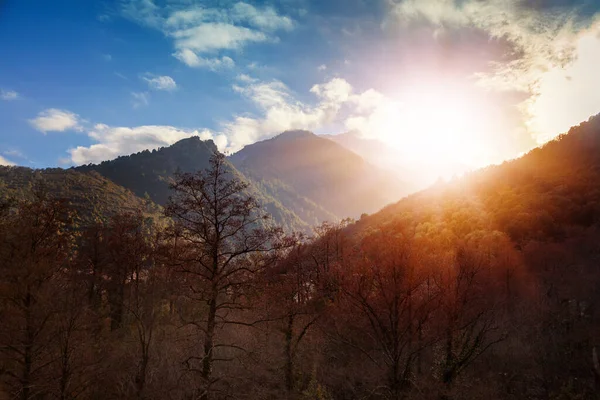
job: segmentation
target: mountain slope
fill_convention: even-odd
[[[463,227],[456,232],[480,229],[495,229],[506,233],[518,246],[534,240],[560,241],[592,226],[600,226],[600,124],[600,116],[596,116],[553,141],[531,151],[519,159],[509,161],[471,173],[448,184],[441,184],[407,198],[382,210],[360,222],[375,227],[385,224],[406,223],[409,218],[416,225],[421,221],[434,221]]]
[[[177,171],[190,172],[206,169],[209,165],[209,158],[217,149],[212,141],[202,141],[197,136],[177,142],[169,147],[151,151],[147,150],[127,156],[122,156],[110,161],[105,161],[96,165],[86,165],[74,168],[79,171],[95,171],[116,183],[131,190],[140,197],[149,197],[155,202],[162,205],[166,204],[170,193],[169,186],[170,180]]]
[[[92,221],[105,220],[117,213],[142,210],[146,215],[156,217],[160,214],[160,208],[150,201],[139,198],[128,190],[116,184],[97,173],[93,172],[87,173],[56,168],[52,169],[34,170],[24,167],[8,167],[0,166],[0,199],[17,198],[26,198],[32,196],[35,191],[41,191],[55,198],[66,198],[77,212],[79,221],[85,224]]]
[[[149,198],[158,204],[165,205],[171,193],[169,186],[176,172],[193,172],[208,168],[211,155],[218,150],[215,144],[211,140],[203,141],[196,137],[180,140],[171,146],[151,151],[146,150],[138,153],[108,161],[95,165],[91,164],[78,167],[74,170],[86,172],[95,171],[122,186],[129,189],[139,196]],[[264,191],[258,186],[244,176],[232,165],[228,164],[232,174],[249,183],[248,193],[256,198],[273,217],[276,222],[288,230],[309,231],[310,225],[292,211],[281,204],[279,200]]]
[[[290,187],[298,194],[321,206],[327,212],[340,218],[349,217],[357,217],[363,213],[375,211],[384,205],[406,193],[402,184],[393,173],[382,170],[368,163],[357,154],[327,139],[319,137],[308,131],[288,131],[274,138],[250,145],[230,157],[231,162],[242,172],[251,179],[270,182],[279,181]]]

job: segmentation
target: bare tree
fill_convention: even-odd
[[[458,246],[453,262],[439,268],[436,274],[436,283],[441,293],[441,335],[444,348],[441,366],[441,381],[449,387],[464,369],[491,347],[505,339],[507,332],[502,328],[501,317],[505,309],[506,298],[505,294],[506,288],[501,275],[505,271],[492,263],[492,255],[479,246],[476,239]]]
[[[70,217],[65,203],[40,196],[29,202],[24,200],[11,209],[5,209],[0,228],[0,314],[3,322],[0,326],[0,352],[1,356],[0,376],[11,389],[14,397],[27,400],[48,392],[46,377],[54,360],[50,350],[56,339],[54,327],[57,313],[57,306],[54,300],[60,293],[56,284],[57,277],[67,268],[72,251],[73,233],[69,227]]]
[[[411,242],[390,230],[373,234],[364,239],[359,250],[340,265],[341,292],[338,300],[339,314],[341,325],[336,326],[336,336],[346,345],[356,350],[383,371],[386,379],[381,383],[383,390],[379,390],[385,397],[396,399],[405,397],[413,383],[414,366],[420,353],[436,341],[435,337],[423,337],[423,327],[428,323],[437,303],[438,293],[430,288],[428,271],[412,262]]]
[[[202,381],[198,398],[207,399],[217,378],[213,376],[215,362],[231,360],[231,356],[219,354],[220,350],[241,348],[233,343],[223,343],[218,340],[221,329],[231,324],[246,325],[250,323],[239,318],[240,313],[247,309],[246,300],[254,275],[269,263],[271,254],[280,246],[278,239],[282,230],[267,227],[269,217],[262,212],[259,203],[245,192],[248,186],[230,173],[225,157],[221,154],[214,154],[210,160],[210,169],[192,174],[179,174],[172,188],[175,192],[165,209],[165,214],[174,219],[173,240],[177,245],[173,262],[178,270],[185,275],[188,291],[187,296],[194,306],[190,315],[183,315],[184,322],[196,328],[201,334],[202,352],[198,355],[190,355],[184,363],[188,370],[198,373]]]
[[[309,251],[310,247],[302,243],[302,237],[276,268],[270,269],[266,275],[267,283],[265,290],[266,303],[270,320],[278,318],[278,330],[284,335],[284,343],[283,350],[284,358],[283,373],[286,389],[290,392],[296,389],[296,380],[297,358],[301,344],[325,311],[327,302],[320,278],[322,276]]]

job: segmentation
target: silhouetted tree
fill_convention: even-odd
[[[185,274],[188,291],[187,295],[196,307],[190,316],[184,316],[184,322],[195,327],[201,334],[202,351],[200,355],[191,355],[183,362],[189,370],[198,373],[202,380],[200,398],[207,399],[216,380],[213,376],[214,362],[228,360],[232,357],[219,355],[219,349],[240,347],[232,343],[219,342],[219,333],[223,327],[230,325],[249,325],[247,321],[236,319],[240,312],[246,309],[245,300],[255,273],[264,268],[271,255],[278,247],[280,230],[267,227],[268,219],[256,201],[244,192],[248,185],[230,174],[225,157],[221,154],[214,154],[210,160],[210,169],[201,172],[180,174],[172,187],[175,192],[165,209],[165,214],[174,219],[173,241],[178,247],[176,259],[172,261],[181,273]],[[206,305],[205,311],[198,306]]]

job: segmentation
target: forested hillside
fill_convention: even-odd
[[[106,221],[117,213],[140,211],[147,215],[158,215],[162,213],[159,206],[146,199],[141,199],[131,192],[97,173],[93,172],[86,173],[56,168],[52,169],[34,170],[24,167],[8,167],[0,166],[0,200],[5,201],[12,199],[20,200],[27,199],[32,200],[36,195],[43,194],[55,199],[66,199],[77,214],[77,219],[84,223],[96,221]]]
[[[451,323],[456,335],[447,333],[442,342],[446,346],[439,377],[457,397],[488,396],[493,398],[584,399],[596,398],[600,374],[596,346],[600,345],[600,295],[598,291],[600,250],[600,118],[597,116],[520,158],[474,172],[463,178],[440,184],[402,200],[371,216],[366,217],[347,229],[347,233],[364,246],[378,248],[376,242],[387,243],[389,248],[410,247],[407,257],[415,259],[419,268],[431,268],[425,275],[437,279],[451,279],[455,297],[450,304],[454,309],[445,308],[446,318],[432,323]],[[369,317],[370,310],[364,310],[365,317]]]
[[[122,156],[113,160],[105,161],[97,165],[91,164],[78,167],[75,170],[84,171],[95,171],[116,183],[131,190],[140,197],[149,197],[158,204],[165,205],[170,194],[169,185],[173,176],[177,172],[190,172],[205,169],[208,165],[208,161],[213,152],[218,150],[212,141],[203,141],[196,137],[191,138],[182,140],[169,147],[151,151],[147,150],[127,156]]]
[[[71,204],[42,196],[21,198],[0,207],[0,311],[6,323],[0,325],[0,393],[24,399],[44,398],[245,399],[527,399],[544,400],[595,399],[600,388],[600,295],[598,291],[600,252],[600,116],[522,157],[419,192],[360,220],[323,223],[315,228],[313,237],[286,235],[282,229],[258,222],[268,218],[259,201],[249,195],[249,184],[233,171],[224,155],[214,153],[205,171],[177,175],[163,212],[169,224],[155,224],[133,209],[73,230]]]

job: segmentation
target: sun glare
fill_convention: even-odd
[[[398,100],[386,105],[377,118],[377,122],[380,138],[398,150],[399,156],[422,165],[426,165],[443,176],[450,176],[462,170],[481,166],[491,162],[488,155],[490,145],[485,142],[485,128],[492,122],[487,120],[488,113],[472,99],[449,87],[439,86],[422,86],[416,89],[405,91],[400,95],[396,96]]]

